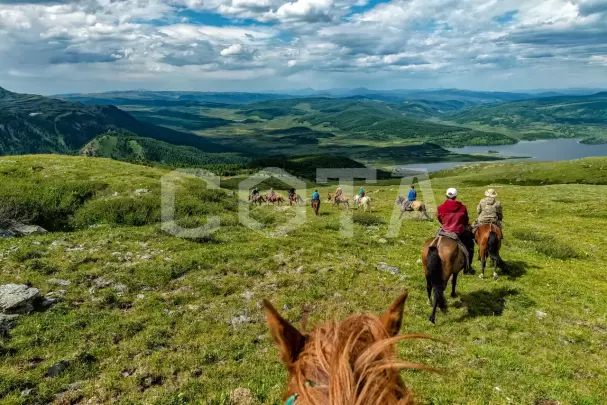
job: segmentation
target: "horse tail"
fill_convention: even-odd
[[[442,263],[437,246],[430,246],[428,249],[428,253],[426,259],[426,279],[431,285],[434,292],[434,303],[441,308],[445,308],[445,305],[443,293],[445,287],[444,285],[442,271]]]
[[[501,262],[501,258],[499,254],[499,240],[496,232],[492,231],[491,231],[488,238],[487,246],[487,250],[489,255],[491,259],[497,261],[495,262],[499,264]]]
[[[426,260],[427,270],[426,278],[432,283],[433,287],[437,285],[442,285],[442,262],[439,255],[438,248],[435,246],[429,246]]]

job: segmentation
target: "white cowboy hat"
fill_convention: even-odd
[[[497,192],[493,189],[489,189],[485,191],[485,196],[490,197],[496,198],[495,197],[497,196]]]
[[[446,192],[446,196],[450,198],[456,197],[458,194],[457,190],[454,188],[449,188]]]

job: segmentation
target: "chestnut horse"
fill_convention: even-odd
[[[278,203],[278,205],[280,205],[284,202],[284,198],[280,195],[279,194],[271,195],[270,194],[266,195],[267,204],[273,204]]]
[[[434,324],[435,322],[436,310],[439,306],[442,312],[446,312],[447,307],[444,292],[447,287],[448,281],[452,276],[452,287],[451,298],[456,297],[456,286],[458,273],[466,267],[466,257],[463,251],[459,247],[456,241],[447,237],[435,237],[426,241],[422,251],[422,264],[424,269],[427,287],[428,300],[432,307],[432,312],[428,319]],[[432,291],[434,291],[434,299],[432,302]]]
[[[256,203],[260,205],[265,202],[266,202],[265,198],[261,195],[257,194],[253,195],[250,195],[249,197],[249,201],[254,204]]]
[[[400,405],[412,404],[412,394],[400,377],[399,369],[428,369],[420,364],[398,361],[393,354],[393,345],[400,340],[424,337],[423,335],[407,335],[396,337],[401,327],[404,305],[408,295],[405,291],[380,318],[369,314],[352,315],[341,322],[331,321],[316,327],[308,334],[302,333],[279,315],[270,302],[264,300],[268,326],[281,355],[281,359],[288,371],[288,382],[284,396],[285,404],[306,405]]]
[[[328,201],[333,201],[333,205],[334,207],[343,204],[345,209],[349,209],[349,198],[343,195],[337,198],[335,198],[336,195],[332,193],[328,193]]]
[[[487,259],[489,257],[491,258],[494,266],[493,278],[496,280],[498,276],[496,269],[501,264],[502,260],[499,253],[503,236],[502,231],[496,224],[482,224],[476,229],[475,236],[475,240],[479,247],[479,260],[481,260],[481,266],[482,268],[480,278],[484,278],[484,276]]]

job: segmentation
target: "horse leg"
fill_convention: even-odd
[[[439,293],[438,288],[434,288],[434,299],[433,303],[432,312],[428,319],[431,323],[435,324],[436,310],[439,304],[441,294]]]
[[[429,279],[428,278],[426,279],[427,283],[427,288],[428,302],[427,300],[428,305],[432,306],[432,285]]]
[[[484,248],[480,248],[482,249],[479,249],[479,255],[481,262],[481,271],[480,278],[484,278],[485,276],[485,271],[487,259],[487,253]]]
[[[452,277],[452,288],[451,297],[453,298],[457,297],[456,290],[456,285],[458,274],[459,273],[454,273]]]

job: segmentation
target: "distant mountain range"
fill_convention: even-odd
[[[217,108],[226,107],[230,105],[240,105],[266,101],[305,98],[329,98],[366,99],[394,103],[418,103],[434,109],[441,113],[450,112],[482,105],[570,95],[587,95],[599,92],[601,89],[568,89],[551,91],[507,92],[474,91],[458,89],[397,90],[373,90],[365,88],[317,90],[309,88],[283,93],[278,92],[258,93],[232,92],[162,91],[139,90],[85,94],[66,94],[54,96],[61,99],[85,104],[124,105],[134,105],[154,107],[196,107]]]
[[[163,127],[140,121],[129,114],[113,106],[103,105],[87,105],[34,95],[13,93],[0,87],[0,155],[38,153],[56,153],[71,154],[78,153],[80,149],[97,136],[111,132],[154,139],[165,143],[167,147],[171,145],[188,146],[204,152],[226,152],[230,150],[204,137]]]

